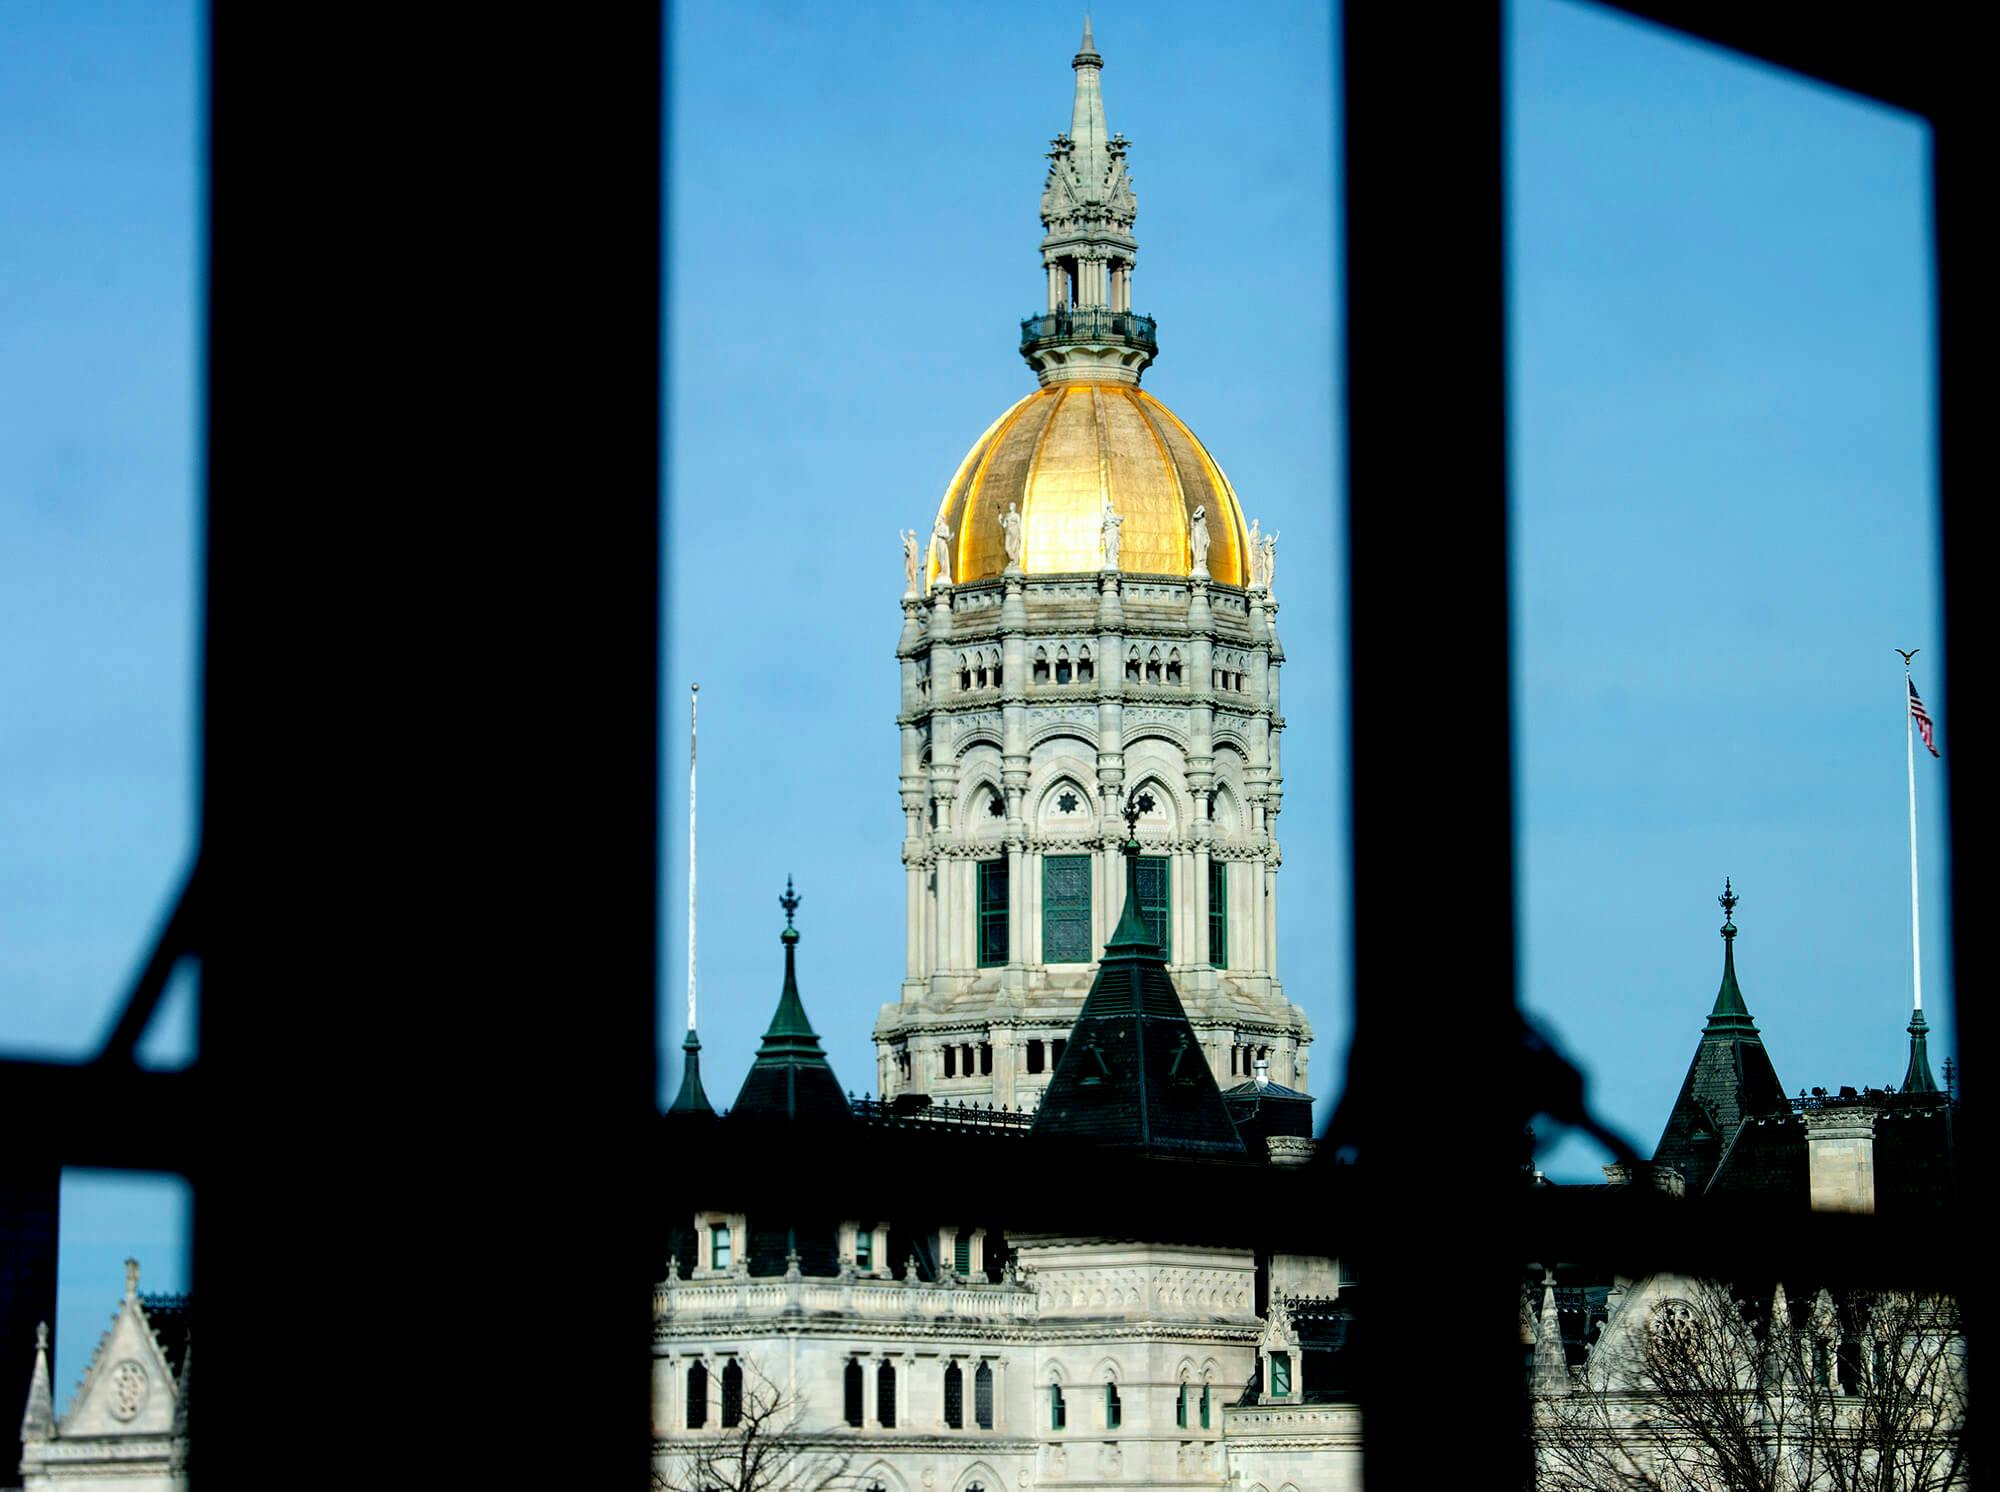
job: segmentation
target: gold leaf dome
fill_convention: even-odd
[[[955,580],[961,584],[999,577],[1007,564],[1000,518],[1013,501],[1024,519],[1022,569],[1029,575],[1099,571],[1101,518],[1107,498],[1122,518],[1120,568],[1124,573],[1187,576],[1193,565],[1188,533],[1195,508],[1206,507],[1209,575],[1219,583],[1241,586],[1249,581],[1248,538],[1240,505],[1224,473],[1185,424],[1162,403],[1132,384],[1070,381],[1036,389],[1005,412],[970,449],[943,498],[939,516],[950,526]],[[926,582],[935,585],[939,568],[930,560]]]

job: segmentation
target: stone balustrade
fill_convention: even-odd
[[[918,1283],[879,1277],[838,1278],[804,1277],[796,1280],[735,1278],[661,1282],[654,1289],[655,1324],[711,1321],[716,1318],[773,1317],[790,1314],[831,1315],[869,1319],[905,1318],[1028,1321],[1036,1314],[1036,1292],[1030,1285],[977,1281],[952,1284]]]

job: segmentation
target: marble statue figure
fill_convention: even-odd
[[[1003,532],[1003,541],[1009,570],[1019,570],[1022,553],[1022,519],[1014,502],[1010,501],[1006,512],[1000,515],[998,520]]]
[[[952,584],[950,545],[952,531],[941,512],[936,521],[931,542],[931,555],[938,568],[938,582],[945,585]]]
[[[1103,569],[1115,572],[1120,569],[1120,554],[1122,517],[1107,498],[1102,521]]]
[[[921,549],[915,529],[900,531],[906,580],[906,595],[918,595],[921,588]]]
[[[1198,505],[1192,515],[1190,525],[1190,542],[1192,558],[1192,570],[1195,575],[1204,575],[1208,574],[1207,557],[1211,542],[1206,523],[1205,505]]]

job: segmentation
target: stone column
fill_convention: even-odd
[[[1186,762],[1186,781],[1193,803],[1194,823],[1188,836],[1192,843],[1192,905],[1194,926],[1186,942],[1185,961],[1199,971],[1197,979],[1206,983],[1211,959],[1209,917],[1209,872],[1213,827],[1208,813],[1214,787],[1213,755],[1212,618],[1208,580],[1191,579],[1188,624],[1190,631],[1191,740]]]
[[[1124,781],[1122,702],[1124,687],[1124,648],[1122,603],[1117,575],[1108,572],[1100,577],[1096,687],[1099,715],[1095,789],[1099,800],[1099,843],[1093,868],[1093,961],[1104,946],[1122,908],[1123,889],[1118,846],[1122,835],[1122,821],[1119,817]]]
[[[1005,576],[1001,623],[1003,655],[1002,721],[1002,775],[1007,814],[1005,830],[1009,868],[1009,927],[1008,970],[1002,985],[1014,991],[1025,987],[1023,968],[1029,957],[1029,892],[1026,854],[1025,795],[1029,784],[1028,717],[1028,660],[1026,634],[1025,579],[1018,573]]]

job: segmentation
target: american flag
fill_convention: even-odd
[[[1913,681],[1906,680],[1908,685],[1910,713],[1927,748],[1934,757],[1940,756],[1935,744],[1935,731],[1933,722],[1914,686]]]

